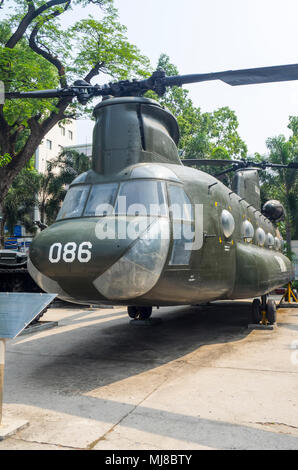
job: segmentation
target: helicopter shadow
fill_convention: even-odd
[[[30,383],[30,388],[34,389],[34,395],[39,392],[56,393],[67,395],[85,394],[91,391],[155,369],[185,358],[188,354],[199,351],[205,345],[227,344],[244,339],[250,332],[247,328],[247,318],[250,306],[249,302],[234,302],[232,303],[217,303],[202,307],[171,307],[153,311],[153,316],[161,319],[160,323],[149,326],[132,326],[128,321],[126,311],[105,313],[98,323],[90,311],[91,319],[90,324],[84,323],[84,311],[81,317],[79,313],[70,318],[69,325],[76,328],[62,331],[58,328],[42,337],[16,342],[8,348],[7,371],[17,368],[18,380],[26,384]],[[20,358],[22,366],[14,364],[16,353]],[[16,394],[11,387],[9,394],[11,399]],[[36,356],[32,361],[29,359]],[[10,350],[13,354],[9,355]]]

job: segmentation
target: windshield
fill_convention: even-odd
[[[76,186],[70,188],[67,193],[62,206],[57,217],[57,221],[65,218],[69,218],[80,217],[82,214],[86,201],[89,192],[90,186],[88,185],[82,185]]]
[[[164,183],[160,181],[153,181],[136,180],[127,182],[121,184],[115,210],[115,213],[119,215],[125,214],[129,215],[133,215],[156,216],[167,215],[167,208],[165,202],[165,192]]]
[[[112,215],[113,211],[117,215],[167,216],[167,211],[164,182],[160,181],[146,180],[135,180],[121,183],[118,195],[117,192],[119,187],[119,183],[99,184],[93,185],[90,191],[90,185],[77,185],[70,188],[67,193],[61,209],[58,214],[57,220],[84,216],[85,217]]]
[[[107,215],[112,213],[116,195],[118,187],[118,183],[114,184],[98,184],[93,186],[91,190],[86,208],[84,212],[84,216],[100,216]]]

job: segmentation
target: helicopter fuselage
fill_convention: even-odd
[[[30,251],[29,271],[35,280],[45,291],[58,293],[58,297],[72,302],[98,304],[155,306],[204,303],[212,300],[248,298],[263,295],[293,279],[294,275],[291,262],[282,252],[282,241],[277,229],[261,212],[215,178],[204,172],[178,164],[158,163],[139,163],[127,167],[112,175],[101,175],[92,170],[78,177],[72,184],[56,222],[37,236],[33,242]],[[126,198],[127,207],[121,208],[121,196]],[[182,211],[174,209],[177,201]],[[154,207],[150,212],[148,200]]]

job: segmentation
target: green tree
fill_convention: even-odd
[[[11,236],[14,231],[14,226],[18,223],[22,223],[28,232],[34,233],[36,229],[33,222],[33,214],[36,203],[36,196],[39,186],[39,174],[30,168],[24,168],[16,177],[5,198],[3,203],[2,218],[0,222],[0,246],[4,246],[4,229],[6,225]]]
[[[244,158],[247,153],[247,148],[245,143],[240,137],[238,133],[238,121],[235,112],[228,107],[224,107],[209,113],[202,113],[200,108],[194,106],[187,90],[180,87],[174,87],[168,89],[164,96],[160,98],[153,92],[148,92],[146,96],[156,99],[164,106],[168,108],[176,117],[179,125],[181,137],[180,138],[179,147],[184,153],[184,158],[219,158],[223,159]],[[157,68],[165,71],[167,75],[178,75],[179,71],[175,65],[171,64],[170,59],[166,54],[161,54],[159,59]]]
[[[298,238],[298,175],[296,170],[292,169],[282,169],[284,170],[261,172],[261,178],[262,184],[261,188],[262,202],[269,199],[276,199],[281,201],[285,208],[286,212],[285,221],[280,224],[280,228],[286,238],[289,255],[291,252],[291,238]],[[292,162],[298,161],[298,140],[296,132],[298,119],[292,116],[288,127],[293,131],[293,135],[288,139],[283,135],[281,135],[267,139],[266,144],[270,154],[262,158],[260,155],[256,156],[257,160],[266,159],[270,162],[274,163],[287,165]]]
[[[150,67],[148,59],[141,55],[138,49],[127,41],[125,27],[119,23],[116,10],[113,6],[113,0],[15,0],[9,3],[2,0],[0,6],[7,5],[6,18],[0,21],[0,79],[4,82],[6,92],[35,90],[62,87],[66,87],[76,79],[81,78],[88,82],[101,73],[108,74],[116,79],[126,79],[132,76],[146,76]],[[44,137],[54,125],[61,121],[76,117],[82,110],[78,103],[73,103],[70,97],[58,99],[29,99],[7,100],[4,105],[0,103],[0,155],[5,156],[0,159],[0,213],[2,203],[15,177],[29,160]],[[99,12],[97,19],[89,17],[76,23],[69,28],[63,29],[60,22],[61,15],[78,5],[88,6],[90,4],[98,4]]]
[[[54,222],[56,218],[62,203],[65,197],[68,186],[78,175],[90,169],[91,165],[90,158],[85,155],[74,150],[67,150],[58,155],[58,157],[48,162],[46,172],[43,174],[39,174],[39,182],[37,200],[40,216],[40,222],[50,224]]]

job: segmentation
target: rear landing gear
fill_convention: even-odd
[[[251,315],[251,322],[254,324],[258,324],[267,325],[268,323],[272,325],[276,323],[276,304],[274,300],[268,299],[268,295],[261,296],[261,301],[258,299],[254,299],[252,304]]]
[[[145,320],[149,319],[152,313],[152,307],[144,306],[128,306],[127,309],[129,317],[136,320]]]
[[[258,299],[254,299],[252,303],[251,314],[251,323],[254,324],[259,324],[262,319],[261,306],[261,301]]]
[[[276,304],[274,300],[270,299],[269,299],[267,303],[267,319],[270,325],[276,323]]]

